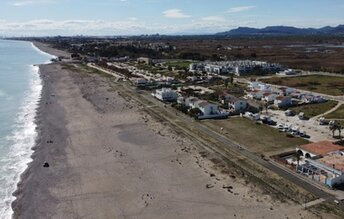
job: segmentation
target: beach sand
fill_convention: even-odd
[[[23,175],[15,194],[17,198],[13,204],[14,218],[134,218],[198,218],[317,218],[319,217],[305,210],[300,205],[279,202],[264,194],[252,184],[248,184],[235,173],[222,173],[210,159],[220,159],[213,155],[204,156],[204,152],[190,140],[177,135],[171,129],[156,121],[144,112],[136,103],[123,98],[109,86],[109,79],[96,74],[88,74],[81,72],[74,72],[64,68],[59,63],[39,66],[44,85],[37,121],[39,128],[39,138],[34,149],[33,161]],[[46,52],[57,55],[47,47],[36,45]],[[42,167],[46,160],[51,167]],[[223,188],[223,185],[234,187],[231,189]]]

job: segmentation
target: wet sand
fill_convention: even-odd
[[[109,86],[109,79],[98,75],[72,71],[64,68],[59,63],[40,66],[40,73],[44,83],[42,98],[37,119],[40,136],[34,149],[33,161],[23,176],[16,193],[17,199],[13,204],[14,218],[175,218],[318,218],[314,215],[303,210],[302,206],[290,203],[281,203],[264,194],[252,184],[247,184],[235,171],[228,168],[228,172],[222,172],[210,159],[220,159],[213,155],[209,155],[189,140],[177,135],[169,128],[151,118],[134,102],[123,98]],[[56,55],[49,47],[39,47],[47,52]],[[46,160],[51,167],[42,167]]]

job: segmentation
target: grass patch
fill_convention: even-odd
[[[231,139],[242,145],[246,147],[251,151],[255,153],[267,153],[276,152],[287,149],[292,149],[296,146],[308,143],[308,141],[301,138],[293,137],[287,137],[285,132],[280,132],[276,129],[272,127],[262,124],[260,124],[248,119],[239,117],[233,117],[227,120],[214,120],[204,121],[204,125],[205,124],[210,126],[216,130],[220,130],[222,126],[224,129],[223,133]]]
[[[344,105],[341,105],[338,109],[331,113],[325,116],[326,119],[344,119]]]
[[[167,66],[175,67],[178,70],[186,69],[190,67],[188,66],[192,63],[191,61],[181,60],[179,61],[169,61],[164,64]]]
[[[327,76],[319,75],[310,75],[308,76],[288,77],[282,78],[278,78],[276,77],[267,79],[263,79],[262,81],[267,83],[279,85],[283,86],[287,86],[301,89],[330,95],[337,96],[344,95],[344,77]]]
[[[330,110],[335,107],[338,103],[338,102],[330,100],[324,103],[316,104],[309,104],[295,107],[289,108],[293,111],[297,114],[298,114],[301,112],[305,113],[305,115],[308,119],[309,118],[320,115]]]
[[[71,64],[62,64],[61,67],[62,65],[62,69],[67,70],[74,71],[78,71],[81,69],[78,69],[75,65]]]

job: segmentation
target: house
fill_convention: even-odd
[[[132,79],[132,82],[137,86],[145,86],[147,83],[146,79],[142,78],[136,78]]]
[[[305,94],[307,95],[303,95],[301,98],[301,100],[305,103],[309,104],[314,103],[323,103],[327,101],[327,100],[320,96],[316,96],[311,94]]]
[[[152,62],[153,61],[149,58],[145,57],[141,57],[137,59],[137,62],[140,63],[151,64]]]
[[[277,96],[276,94],[270,93],[264,93],[263,96],[262,100],[266,101],[268,103],[274,103],[275,99]]]
[[[176,92],[169,88],[161,88],[163,89],[156,90],[155,93],[152,94],[153,96],[162,101],[165,101],[172,102],[177,100],[178,96]]]
[[[188,107],[192,108],[196,108],[197,106],[196,107],[196,102],[200,100],[199,99],[195,97],[189,97],[185,99],[185,105]]]
[[[274,101],[274,105],[278,107],[278,108],[282,108],[287,107],[293,104],[292,103],[291,97],[287,96],[277,96]]]
[[[182,97],[178,97],[177,99],[177,103],[183,105],[185,105],[185,98],[181,96]]]
[[[295,92],[295,89],[294,88],[286,87],[283,87],[279,88],[280,92],[279,93],[284,96],[288,96]]]
[[[227,96],[227,100],[229,109],[233,110],[236,113],[241,113],[245,112],[248,107],[248,104],[246,100],[238,98],[232,95],[228,95],[230,96]]]
[[[271,91],[270,86],[264,83],[259,82],[255,81],[256,82],[249,82],[248,88],[250,89],[248,90],[254,91],[252,90],[267,91]]]
[[[340,185],[344,184],[344,156],[343,147],[336,145],[331,142],[327,141],[323,141],[303,146],[297,149],[297,153],[300,155],[305,152],[307,152],[305,155],[306,158],[297,164],[296,170],[306,176],[331,188]]]
[[[206,101],[197,101],[196,104],[197,108],[199,108],[202,112],[204,117],[205,116],[211,115],[215,115],[219,114],[218,106],[214,104],[211,104]]]
[[[344,151],[344,147],[337,145],[330,141],[324,140],[326,141],[323,141],[307,144],[296,147],[296,151],[301,157],[310,158],[321,155],[323,155],[327,154],[331,152],[338,151]]]
[[[263,91],[255,90],[247,93],[247,97],[251,99],[261,100],[263,98],[263,94],[266,92]]]

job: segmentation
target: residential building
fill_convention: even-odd
[[[274,101],[274,105],[278,107],[278,108],[282,108],[287,107],[293,104],[292,103],[291,97],[287,96],[277,96]]]
[[[296,151],[301,157],[310,158],[321,155],[324,155],[334,151],[344,151],[344,147],[333,143],[333,142],[325,140],[326,141],[323,141],[307,144],[296,147]]]
[[[274,103],[275,99],[277,96],[277,94],[271,93],[264,93],[263,96],[262,100],[266,101],[268,103]]]
[[[212,104],[206,101],[200,101],[196,102],[196,107],[200,109],[202,112],[204,117],[205,116],[211,115],[215,115],[219,114],[218,106],[214,104]]]
[[[176,92],[169,88],[161,88],[163,89],[156,90],[155,93],[152,94],[153,96],[162,101],[165,101],[172,102],[177,100],[178,96]]]
[[[235,113],[242,113],[246,111],[248,107],[248,104],[246,100],[244,99],[238,98],[232,95],[227,95],[226,98],[226,100],[228,104],[229,109],[233,111]]]

